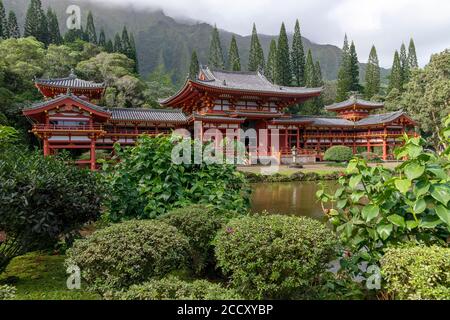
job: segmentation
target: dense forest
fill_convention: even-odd
[[[159,108],[158,99],[174,93],[181,83],[174,83],[173,72],[169,72],[164,63],[158,64],[152,72],[145,76],[138,72],[143,63],[138,55],[136,36],[123,24],[120,32],[112,34],[97,22],[94,13],[89,12],[81,30],[64,30],[53,7],[45,8],[40,0],[30,0],[24,18],[20,20],[13,9],[9,9],[0,1],[0,83],[0,124],[16,126],[26,132],[28,126],[20,111],[23,107],[41,98],[32,80],[39,77],[63,77],[68,75],[72,68],[80,78],[106,83],[108,88],[100,104],[110,107],[130,107]],[[279,36],[270,41],[269,50],[265,51],[262,38],[254,24],[249,43],[249,52],[243,50],[236,36],[231,36],[229,44],[224,41],[224,34],[215,25],[209,35],[205,35],[209,42],[206,58],[202,59],[202,48],[195,48],[189,53],[187,70],[184,76],[194,77],[202,63],[206,63],[213,68],[237,71],[243,70],[260,71],[272,82],[286,86],[325,87],[322,97],[292,108],[290,112],[305,114],[325,114],[324,105],[347,99],[353,93],[359,93],[369,100],[385,101],[387,110],[404,109],[418,121],[425,136],[429,137],[430,144],[437,146],[437,133],[441,125],[440,120],[448,111],[450,93],[449,84],[449,55],[447,51],[433,56],[430,63],[422,70],[418,65],[414,41],[410,39],[408,48],[404,43],[394,54],[393,63],[387,86],[383,85],[383,72],[379,65],[376,49],[373,45],[363,78],[355,44],[345,36],[336,81],[327,81],[321,60],[307,44],[301,34],[301,25],[297,20],[292,37],[287,34],[285,23],[281,25]]]

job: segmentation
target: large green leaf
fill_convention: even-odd
[[[442,224],[442,220],[438,219],[434,220],[424,220],[420,222],[419,227],[427,229],[433,229],[439,225]]]
[[[402,216],[395,214],[391,215],[386,218],[393,224],[400,227],[404,228],[406,225],[405,220]]]
[[[380,225],[377,227],[377,231],[380,236],[383,240],[385,240],[389,237],[393,230],[393,225],[391,224],[386,224],[384,225]]]
[[[418,227],[419,225],[419,221],[413,220],[408,220],[407,222],[406,220],[406,225],[408,230],[412,230]]]
[[[414,205],[414,209],[413,207],[414,213],[419,214],[423,213],[426,209],[427,205],[426,201],[422,198],[420,199],[418,199]]]
[[[395,181],[395,185],[396,187],[401,193],[406,194],[406,192],[410,189],[412,184],[411,180],[407,179],[398,179],[396,180]]]
[[[414,192],[417,198],[422,196],[423,195],[424,195],[430,190],[431,184],[427,181],[423,180],[417,182],[414,189]]]
[[[446,185],[436,185],[431,188],[431,193],[432,197],[446,206],[450,200],[450,187],[449,187]]]
[[[425,171],[425,166],[423,166],[418,163],[411,163],[407,165],[406,166],[404,170],[404,171],[409,180],[413,180],[418,178],[423,175],[423,174]]]
[[[362,216],[368,223],[379,215],[380,210],[379,206],[375,205],[366,205],[362,210]]]
[[[447,208],[441,205],[438,205],[435,209],[436,212],[440,219],[448,225],[446,226],[450,226],[450,210]]]
[[[362,179],[362,175],[355,175],[357,176],[352,176],[349,180],[349,184],[350,188],[354,189],[358,186]]]

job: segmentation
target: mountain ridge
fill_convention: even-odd
[[[124,25],[135,35],[140,70],[140,74],[145,77],[162,64],[167,72],[171,73],[173,81],[178,84],[183,82],[187,74],[192,50],[196,50],[201,64],[206,64],[207,60],[211,33],[213,26],[205,22],[196,21],[188,17],[184,18],[172,18],[159,9],[142,9],[132,6],[116,5],[112,6],[90,0],[41,0],[44,8],[51,6],[57,14],[62,32],[67,31],[66,20],[68,16],[65,12],[67,7],[72,4],[79,5],[82,10],[82,25],[86,25],[87,12],[92,10],[98,34],[103,27],[108,38],[112,38],[116,32],[121,32]],[[318,59],[321,65],[323,77],[327,80],[336,80],[342,53],[341,49],[336,46],[328,44],[318,44],[308,39],[303,37],[305,52],[311,48],[314,59]],[[238,44],[241,64],[245,70],[247,66],[251,35],[244,36],[221,29],[220,33],[223,50],[226,55],[232,35],[235,35]],[[6,10],[15,10],[20,25],[23,26],[29,2],[28,0],[3,0]],[[278,37],[274,35],[259,34],[261,44],[267,57],[271,40]],[[360,63],[360,79],[364,80],[365,68],[365,63]],[[390,70],[381,68],[382,79],[385,79]],[[289,40],[292,44],[292,34],[288,34]]]

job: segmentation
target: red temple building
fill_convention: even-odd
[[[292,150],[295,146],[298,160],[303,162],[321,160],[325,150],[334,145],[345,145],[351,147],[356,154],[362,150],[371,152],[379,146],[384,160],[392,159],[392,149],[401,143],[398,138],[404,134],[415,135],[415,122],[402,111],[374,115],[375,110],[383,108],[383,104],[365,101],[353,97],[346,101],[325,107],[327,111],[338,113],[336,117],[292,115],[286,112],[287,108],[319,96],[323,88],[284,87],[272,84],[261,73],[215,71],[203,66],[195,80],[188,80],[177,94],[160,102],[165,109],[155,109],[105,108],[96,104],[103,96],[105,85],[79,79],[72,73],[68,78],[56,79],[36,79],[36,86],[46,99],[23,110],[23,114],[33,123],[32,131],[42,142],[45,155],[53,154],[61,149],[84,149],[90,151],[91,159],[77,162],[81,165],[89,165],[93,171],[96,167],[95,150],[112,149],[114,144],[133,145],[139,135],[168,134],[179,128],[192,129],[195,121],[201,123],[202,131],[214,128],[224,132],[228,129],[266,129],[271,139],[278,139],[279,149],[276,154],[284,164],[292,161]],[[255,152],[264,155],[274,155],[270,142],[258,141]]]

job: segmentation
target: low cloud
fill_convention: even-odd
[[[300,19],[303,35],[314,42],[341,46],[345,32],[355,42],[360,61],[366,61],[372,44],[377,47],[381,65],[385,67],[391,67],[394,50],[399,50],[402,41],[407,45],[411,36],[415,40],[420,64],[424,65],[429,61],[430,55],[450,47],[450,38],[447,33],[450,28],[450,1],[442,0],[332,0],[206,0],[108,0],[108,3],[114,2],[120,4],[127,2],[139,7],[163,9],[166,14],[175,17],[184,17],[219,25],[219,28],[245,35],[250,33],[253,22],[257,24],[259,33],[272,34],[278,34],[281,22],[284,21],[288,30],[292,32],[296,18]]]

